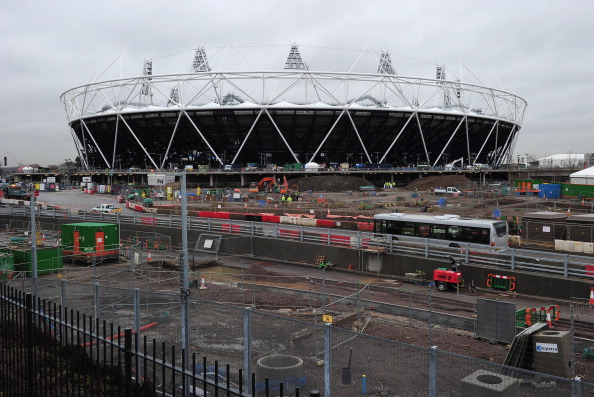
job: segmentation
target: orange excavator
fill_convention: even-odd
[[[291,189],[289,189],[287,178],[283,176],[283,183],[280,185],[274,177],[266,177],[262,179],[258,183],[254,182],[251,183],[249,191],[253,193],[261,192],[265,192],[286,194],[291,192]]]

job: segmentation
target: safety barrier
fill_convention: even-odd
[[[547,307],[533,308],[528,308],[522,309],[516,312],[516,326],[521,327],[528,327],[540,322],[547,322],[549,328],[553,326],[555,322],[559,321],[561,311],[559,305],[552,305]]]
[[[499,289],[507,291],[515,291],[516,287],[516,281],[515,277],[509,276],[504,276],[492,274],[488,274],[486,285],[490,288]]]

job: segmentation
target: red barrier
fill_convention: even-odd
[[[223,232],[225,232],[230,233],[228,232],[235,233],[240,233],[241,229],[240,225],[238,225],[232,224],[234,225],[226,224],[222,224],[222,228]]]
[[[199,217],[211,218],[212,216],[212,212],[210,211],[199,211],[198,214]]]
[[[272,215],[262,215],[262,220],[263,222],[274,223],[280,223],[280,216]]]
[[[344,246],[351,247],[351,241],[350,236],[337,235],[331,234],[332,235],[326,234],[320,234],[323,243],[328,243],[329,238],[330,239],[329,244],[335,246]]]
[[[146,225],[156,225],[157,223],[157,219],[152,217],[141,217],[140,220],[141,220],[141,224]]]
[[[279,237],[287,238],[292,239],[299,239],[300,237],[300,231],[296,230],[280,229],[279,232]]]
[[[230,213],[228,212],[212,212],[211,215],[212,218],[223,219],[230,219]]]
[[[316,226],[319,227],[327,227],[331,228],[336,227],[336,221],[332,220],[324,219],[317,219],[316,222]]]
[[[371,232],[374,231],[374,227],[373,223],[370,223],[358,222],[358,230],[361,231],[367,231]]]

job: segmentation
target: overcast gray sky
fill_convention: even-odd
[[[31,0],[4,2],[0,12],[0,157],[8,157],[9,165],[37,163],[44,165],[60,163],[77,156],[60,96],[64,91],[82,84],[103,73],[113,61],[118,60],[102,77],[111,74],[114,68],[128,76],[141,74],[143,60],[152,57],[154,74],[175,71],[188,72],[195,47],[204,44],[208,54],[230,44],[251,54],[250,61],[269,69],[271,59],[281,70],[292,42],[298,43],[311,70],[347,71],[360,51],[388,49],[398,73],[434,79],[437,62],[456,72],[464,64],[463,81],[470,76],[469,70],[486,85],[504,89],[525,99],[528,105],[515,153],[524,157],[527,153],[537,158],[559,153],[594,153],[594,20],[594,1],[440,1],[396,0],[310,1],[155,1],[92,1],[69,0],[52,2]],[[370,72],[374,73],[377,65],[370,65]]]

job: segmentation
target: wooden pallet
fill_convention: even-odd
[[[315,265],[320,265],[320,264],[325,262],[326,258],[326,257],[322,255],[318,255],[316,258],[315,263]]]

